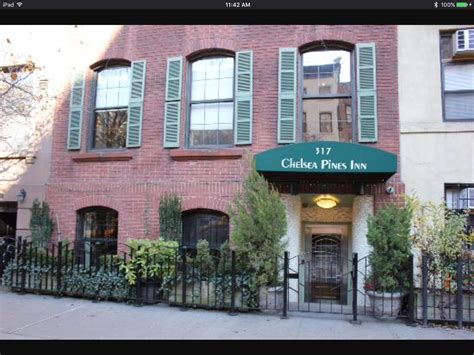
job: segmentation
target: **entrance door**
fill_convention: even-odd
[[[3,274],[3,269],[10,261],[14,257],[15,249],[16,228],[17,220],[17,202],[0,202],[0,278]]]
[[[17,202],[0,202],[0,237],[10,236],[14,238],[16,234],[17,212]]]
[[[340,300],[341,296],[342,277],[343,271],[341,253],[341,235],[333,234],[314,234],[311,238],[311,253],[310,272],[311,288],[310,293],[312,302],[318,299]]]

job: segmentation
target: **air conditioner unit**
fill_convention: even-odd
[[[474,28],[469,29],[465,29],[456,31],[453,37],[453,50],[454,56],[473,55],[474,53]]]

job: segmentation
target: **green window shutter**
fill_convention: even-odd
[[[127,141],[126,145],[128,148],[141,147],[142,133],[143,106],[146,74],[146,61],[144,60],[132,62],[131,69],[131,73],[130,94],[128,110],[127,135]]]
[[[253,73],[253,51],[242,51],[236,53],[236,74],[235,91],[236,95],[235,100],[235,145],[246,145],[252,143],[252,117]]]
[[[179,130],[180,124],[181,103],[178,101],[174,101],[172,102],[165,102],[165,118],[164,141],[164,148],[179,148]]]
[[[181,107],[181,91],[182,75],[183,57],[175,57],[167,59],[166,96],[164,119],[164,141],[163,146],[166,148],[179,148],[180,119]]]
[[[356,45],[357,55],[357,80],[358,116],[358,132],[359,142],[376,142],[378,137],[377,120],[377,102],[376,79],[376,58],[375,43],[362,43]]]
[[[294,143],[296,134],[296,89],[297,53],[296,48],[280,48],[279,55],[279,86],[278,109],[278,143]]]
[[[82,121],[83,113],[84,90],[85,84],[85,74],[83,71],[76,73],[72,87],[70,99],[70,103],[69,120],[68,126],[67,147],[68,150],[79,150],[81,146]]]

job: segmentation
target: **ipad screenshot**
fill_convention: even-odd
[[[0,355],[34,352],[95,351],[107,339],[111,351],[199,351],[205,349],[247,351],[286,351],[392,353],[408,350],[472,355],[474,349],[474,7],[472,1],[374,1],[247,0],[104,1],[0,0]]]

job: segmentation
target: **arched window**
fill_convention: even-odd
[[[229,239],[229,220],[227,215],[217,211],[201,209],[183,212],[182,217],[183,228],[182,245],[191,248],[195,248],[198,241],[202,239],[207,240],[211,249],[219,249],[223,243]]]
[[[318,140],[349,142],[354,141],[355,131],[353,124],[352,113],[353,82],[351,51],[322,44],[303,53],[303,88],[302,93],[303,105],[302,128],[304,141],[320,141]]]
[[[84,258],[84,261],[88,263],[88,260],[93,260],[102,255],[117,253],[118,221],[118,212],[112,209],[100,206],[95,206],[82,209],[77,212],[77,225],[76,250],[77,255],[80,259]]]
[[[196,60],[191,65],[191,86],[188,143],[190,147],[203,147],[230,146],[234,144],[234,57],[212,57]]]
[[[100,149],[111,148],[124,148],[126,144],[130,82],[130,66],[123,63],[114,63],[109,66],[98,69],[96,74],[97,78],[96,83],[94,117],[92,143],[92,148]]]

